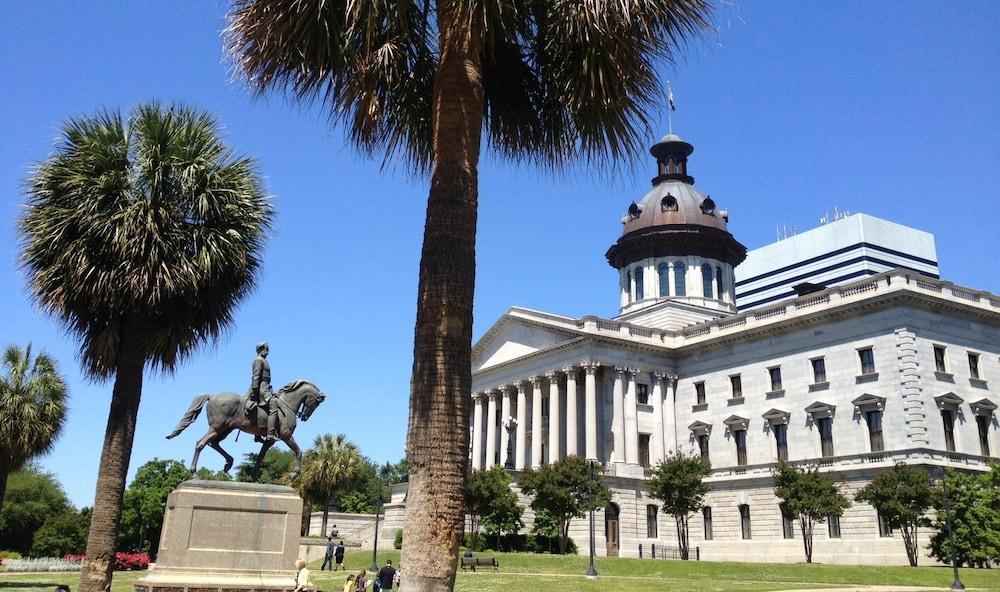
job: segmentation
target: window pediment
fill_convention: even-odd
[[[810,415],[815,419],[833,417],[835,413],[836,406],[818,401],[805,408],[806,413]]]
[[[730,431],[741,430],[746,430],[750,419],[736,415],[732,415],[727,418],[723,422]]]
[[[700,421],[696,421],[688,426],[690,431],[695,435],[705,435],[710,434],[713,425]]]
[[[856,409],[863,410],[884,410],[886,398],[879,396],[866,393],[854,399],[852,403]]]
[[[997,405],[988,399],[984,398],[969,404],[972,409],[974,414],[988,417],[992,416],[997,409]]]
[[[964,399],[952,392],[949,392],[944,394],[936,396],[935,400],[939,409],[957,409],[960,405],[964,403]]]
[[[766,422],[773,425],[782,424],[788,424],[790,417],[790,413],[786,411],[773,408],[761,415]]]

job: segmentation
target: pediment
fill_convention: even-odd
[[[696,435],[705,434],[710,434],[713,425],[700,421],[696,421],[688,426],[690,431]]]
[[[868,410],[883,410],[885,405],[886,398],[870,394],[864,394],[851,401],[855,408],[862,409],[868,408]]]
[[[833,405],[818,401],[806,407],[805,412],[811,415],[815,418],[831,417],[834,415],[836,407]]]
[[[936,396],[935,400],[939,408],[944,409],[948,408],[955,409],[964,403],[964,399],[952,392],[948,392],[941,395]]]
[[[577,333],[544,327],[513,316],[507,313],[478,341],[473,345],[472,372],[485,369],[526,356],[539,351],[551,348],[575,338]]]
[[[788,423],[790,416],[789,412],[775,408],[772,408],[763,414],[762,413],[762,418],[769,423],[774,424],[783,424]]]
[[[998,406],[988,399],[984,398],[969,404],[975,414],[979,415],[990,416],[997,410]]]
[[[736,415],[731,415],[722,422],[731,430],[746,430],[750,419]]]

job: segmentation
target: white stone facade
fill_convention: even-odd
[[[510,309],[473,347],[472,469],[501,463],[518,473],[571,454],[600,461],[618,513],[616,538],[603,511],[597,514],[597,552],[635,557],[655,546],[677,547],[674,523],[645,492],[645,474],[669,452],[700,453],[698,435],[706,436],[713,471],[706,505],[712,510],[712,537],[707,540],[701,514],[691,517],[691,543],[705,559],[802,561],[803,551],[797,522],[791,539],[786,539],[770,473],[777,463],[779,432],[784,432],[787,460],[832,471],[849,497],[879,472],[898,462],[981,470],[1000,453],[996,390],[1000,383],[1000,297],[936,280],[910,270],[895,270],[739,314],[666,299],[615,320],[594,317],[572,318],[516,308]],[[869,506],[856,502],[840,520],[840,537],[831,537],[826,524],[816,527],[815,560],[823,562],[905,564],[905,551],[899,536],[880,536],[876,514]],[[584,550],[588,536],[586,518],[572,524],[571,535]],[[744,539],[739,506],[748,505],[750,538]],[[655,531],[647,518],[648,506],[656,506]],[[780,368],[780,385],[772,383],[772,369]],[[746,443],[738,453],[737,439]]]

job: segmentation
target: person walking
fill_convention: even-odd
[[[324,560],[321,566],[321,572],[328,567],[332,570],[333,568],[333,558],[335,550],[335,546],[331,537],[328,536],[328,540],[325,551]]]
[[[294,592],[303,592],[309,587],[309,571],[306,567],[306,561],[300,559],[295,562],[296,571]]]
[[[341,540],[337,546],[334,552],[335,560],[335,564],[334,571],[341,570],[347,571],[344,565],[345,547],[343,540]]]
[[[366,588],[368,584],[366,572],[363,570],[355,576],[356,592],[365,592]]]
[[[388,591],[392,590],[396,573],[396,571],[392,566],[391,560],[387,560],[385,565],[379,571],[377,576],[380,586],[380,590],[384,591]]]

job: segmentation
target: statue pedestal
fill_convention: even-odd
[[[168,497],[156,565],[134,585],[135,592],[196,592],[293,591],[295,584],[295,564],[299,549],[302,501],[292,488],[285,486],[230,482],[191,480],[180,484]]]

